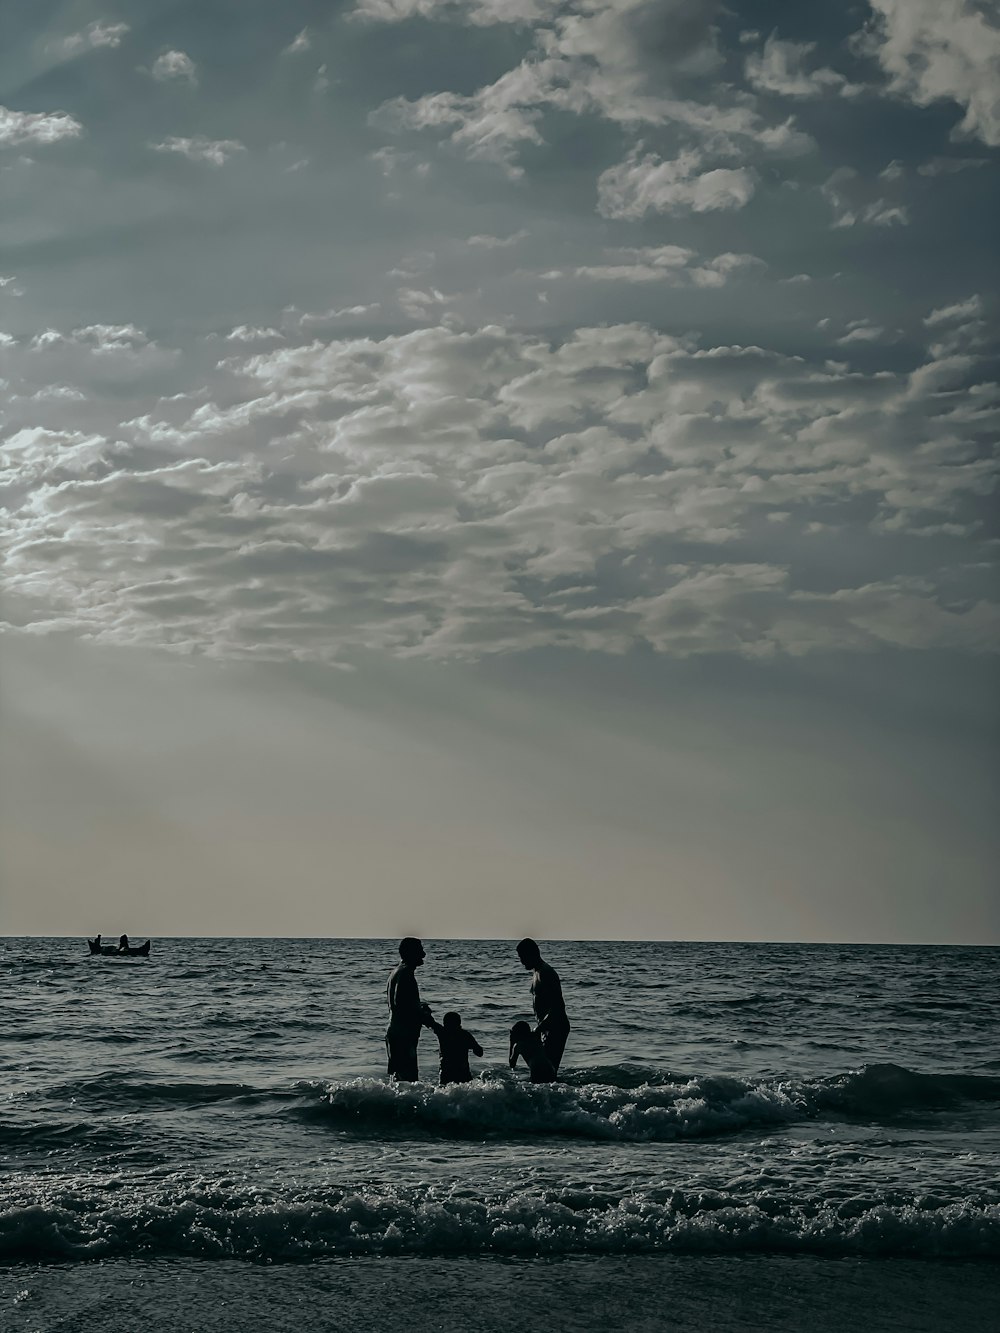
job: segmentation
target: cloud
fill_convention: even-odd
[[[119,47],[123,38],[130,30],[130,26],[125,22],[111,23],[95,21],[85,29],[55,41],[51,45],[52,49],[65,59],[71,59],[93,50],[106,48],[113,49]]]
[[[24,145],[43,146],[80,136],[83,131],[82,125],[68,113],[60,112],[32,113],[15,111],[0,105],[0,147],[7,146],[15,147]]]
[[[939,101],[952,101],[965,110],[954,134],[960,137],[975,137],[992,146],[1000,146],[1000,28],[973,0],[869,0],[875,15],[862,43],[863,49],[875,57],[889,77],[891,91],[923,107]]]
[[[897,572],[895,541],[975,535],[978,509],[997,482],[997,463],[979,445],[986,416],[1000,409],[1000,389],[976,353],[930,353],[912,370],[818,365],[767,347],[673,337],[641,323],[622,323],[549,335],[489,326],[467,331],[438,327],[376,337],[330,336],[258,346],[240,331],[210,379],[164,398],[153,411],[100,432],[84,427],[90,401],[68,403],[76,424],[58,428],[30,418],[8,433],[7,465],[15,499],[0,516],[7,556],[3,576],[19,619],[38,633],[70,627],[99,641],[148,644],[224,656],[333,661],[364,649],[466,659],[550,645],[617,653],[641,644],[664,654],[730,653],[752,657],[897,647],[994,650],[998,610],[980,597],[949,601],[947,562],[920,579]],[[152,343],[134,326],[91,325],[11,350],[16,399],[26,413],[44,409],[24,377],[71,353],[77,358],[76,382],[91,392],[105,361],[139,355]],[[805,545],[832,537],[855,552],[849,561],[828,563],[819,589]],[[718,256],[718,270],[739,269],[745,256]],[[57,361],[49,383],[67,382]]]
[[[298,54],[306,51],[310,49],[312,44],[310,35],[307,28],[303,28],[297,35],[289,45],[284,48],[284,54]]]
[[[844,76],[829,68],[821,67],[807,71],[806,65],[818,46],[815,42],[799,43],[781,40],[773,32],[765,41],[762,52],[749,55],[744,65],[748,82],[759,91],[788,97],[811,98],[833,93],[844,96],[852,96],[861,91],[857,85],[850,84]]]
[[[509,76],[472,97],[445,92],[428,95],[412,102],[399,98],[384,104],[370,118],[374,126],[392,131],[407,129],[448,129],[452,143],[471,158],[494,163],[503,167],[513,179],[523,175],[523,170],[516,162],[517,151],[526,143],[539,144],[543,142],[536,125],[541,112],[539,107],[526,107],[519,99],[525,94]]]
[[[30,344],[32,350],[39,351],[70,344],[89,348],[100,354],[137,350],[151,345],[147,335],[134,325],[118,325],[97,324],[75,328],[68,335],[55,330],[48,330],[34,337]]]
[[[677,159],[664,161],[652,154],[640,157],[640,149],[634,149],[624,161],[602,173],[598,181],[598,211],[604,217],[640,219],[650,212],[668,213],[685,211],[700,212],[742,209],[755,193],[756,179],[754,172],[747,168],[715,168],[701,172],[702,160],[698,153],[684,152]]]
[[[883,327],[875,325],[866,320],[860,320],[849,323],[847,332],[836,340],[838,345],[843,346],[860,343],[877,342],[884,340],[886,331]]]
[[[349,319],[357,320],[372,315],[381,309],[381,302],[371,302],[342,307],[334,307],[325,311],[300,313],[291,308],[284,312],[292,321],[295,328],[301,332],[330,332],[344,320]]]
[[[918,175],[930,177],[955,174],[962,171],[979,168],[989,165],[989,160],[985,158],[970,158],[944,157],[936,156],[917,166]]]
[[[652,247],[618,247],[604,252],[605,263],[579,266],[570,270],[551,270],[540,275],[546,279],[556,279],[570,276],[599,281],[611,281],[631,283],[674,281],[696,253],[685,247],[673,245]]]
[[[440,317],[442,311],[459,299],[458,294],[446,294],[435,288],[426,289],[402,288],[396,292],[396,299],[403,313],[412,319],[423,321]]]
[[[156,388],[177,363],[177,352],[152,340],[135,325],[92,324],[64,331],[51,327],[21,341],[6,353],[11,381],[5,411],[0,412],[0,432],[6,424],[81,429],[85,428],[78,412],[65,406],[86,399],[95,388],[100,394]],[[49,400],[53,410],[42,417],[25,403]],[[87,428],[90,433],[106,433],[112,428],[104,421]]]
[[[562,6],[560,0],[358,0],[350,16],[358,20],[385,24],[402,22],[415,18],[463,22],[472,26],[489,26],[508,24],[516,26],[529,25],[553,18]]]
[[[272,327],[260,327],[245,325],[240,325],[234,327],[226,336],[227,341],[247,344],[265,341],[282,339],[284,335],[281,331]]]
[[[811,151],[814,142],[789,120],[773,125],[762,119],[749,96],[721,82],[710,86],[715,100],[693,100],[680,92],[720,70],[723,58],[719,48],[718,3],[695,0],[595,0],[585,8],[566,12],[554,4],[539,16],[530,52],[517,65],[472,93],[439,90],[412,100],[400,97],[386,102],[371,115],[371,123],[397,135],[411,129],[444,131],[451,145],[471,158],[498,163],[513,180],[523,175],[522,154],[525,147],[545,145],[544,118],[549,112],[599,117],[626,130],[641,126],[675,127],[701,151],[745,158],[747,151],[791,155]],[[501,14],[499,6],[409,5],[366,6],[365,15],[392,23],[419,13],[424,18],[475,20],[472,14]]]
[[[234,140],[211,140],[202,136],[192,137],[171,137],[159,143],[149,143],[152,151],[178,154],[193,162],[206,163],[216,167],[222,167],[230,157],[246,151],[244,144]]]
[[[527,229],[521,229],[504,237],[500,237],[487,234],[479,234],[468,237],[466,242],[469,246],[492,250],[497,249],[508,248],[520,242],[530,234]]]
[[[637,284],[664,282],[676,285],[686,282],[702,287],[721,287],[737,273],[765,266],[756,256],[727,252],[699,265],[692,264],[697,252],[674,244],[654,247],[619,247],[605,251],[603,263],[578,266],[574,269],[545,271],[540,276],[544,279],[553,280],[571,277],[592,281]]]
[[[185,52],[177,50],[169,50],[158,57],[151,66],[150,75],[159,82],[181,81],[193,86],[197,83],[197,74],[195,62]]]
[[[976,318],[983,312],[983,303],[977,293],[966,300],[944,307],[933,310],[924,320],[924,324],[930,327],[953,323]]]
[[[892,187],[901,177],[901,173],[891,170],[891,166],[878,175],[879,185],[864,179],[858,171],[850,167],[838,167],[821,186],[821,191],[834,212],[833,228],[842,228],[864,225],[880,227],[909,226],[909,213],[905,204],[885,197],[884,190],[886,186]]]
[[[727,252],[717,256],[692,270],[692,278],[697,286],[714,288],[723,287],[733,276],[765,268],[764,262],[754,255],[743,253]]]
[[[0,484],[32,484],[42,481],[54,483],[73,478],[107,475],[113,470],[117,455],[127,453],[127,446],[113,444],[100,435],[89,435],[81,431],[54,431],[39,427],[17,430],[4,439],[0,472]]]

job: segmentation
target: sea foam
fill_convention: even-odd
[[[119,1180],[117,1189],[52,1191],[32,1201],[11,1199],[0,1212],[0,1260],[60,1261],[134,1255],[232,1258],[263,1262],[299,1261],[351,1254],[505,1254],[509,1255],[614,1254],[669,1252],[734,1253],[754,1252],[937,1257],[1000,1257],[1000,1202],[931,1200],[915,1195],[888,1204],[876,1197],[825,1198],[762,1193],[747,1197],[713,1191],[612,1194],[578,1188],[478,1197],[457,1188],[336,1188],[285,1195],[207,1182],[173,1190],[130,1192]]]

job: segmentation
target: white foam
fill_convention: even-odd
[[[429,1130],[476,1131],[503,1134],[555,1135],[629,1141],[665,1141],[737,1130],[749,1125],[784,1123],[809,1113],[807,1103],[793,1088],[779,1084],[752,1084],[739,1079],[715,1077],[676,1083],[645,1084],[631,1090],[604,1084],[573,1086],[566,1084],[536,1085],[500,1076],[441,1088],[425,1084],[391,1084],[364,1078],[326,1085],[319,1090],[323,1105],[333,1119],[360,1127],[412,1126]]]
[[[930,1203],[915,1196],[890,1205],[878,1198],[830,1199],[761,1193],[753,1197],[676,1191],[663,1198],[638,1192],[617,1197],[591,1191],[550,1190],[479,1199],[454,1189],[339,1189],[286,1195],[205,1185],[172,1192],[74,1192],[33,1203],[11,1200],[0,1214],[0,1259],[62,1260],[129,1255],[180,1255],[257,1260],[306,1260],[346,1254],[532,1254],[689,1252],[718,1253],[748,1252],[985,1257],[1000,1257],[1000,1204],[959,1201]]]

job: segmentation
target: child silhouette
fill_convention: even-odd
[[[555,1067],[545,1052],[541,1038],[534,1032],[526,1021],[516,1022],[510,1032],[510,1051],[509,1064],[511,1069],[515,1069],[519,1057],[523,1059],[529,1070],[530,1081],[534,1083],[545,1083],[555,1081],[557,1076]]]
[[[460,1014],[452,1011],[445,1013],[442,1024],[429,1017],[426,1021],[438,1037],[440,1052],[440,1085],[456,1082],[469,1082],[472,1077],[469,1064],[469,1052],[473,1050],[478,1057],[483,1057],[483,1050],[474,1037],[463,1028]]]

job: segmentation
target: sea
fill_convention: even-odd
[[[454,1009],[485,1050],[469,1084],[438,1087],[436,1038],[421,1038],[419,1083],[394,1085],[385,1079],[385,987],[398,941],[351,939],[154,939],[149,958],[90,957],[85,938],[7,938],[0,943],[0,1324],[5,1329],[437,1329],[825,1329],[1000,1329],[1000,948],[591,941],[542,942],[544,956],[560,973],[572,1028],[558,1084],[532,1085],[507,1067],[509,1026],[530,1014],[529,980],[510,941],[427,940],[420,992],[438,1017]]]

